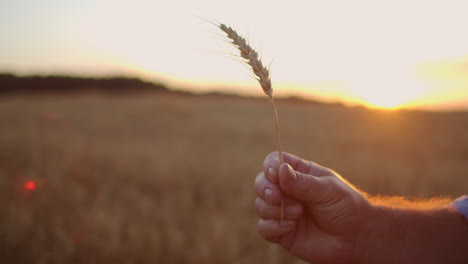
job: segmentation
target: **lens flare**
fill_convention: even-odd
[[[26,190],[33,191],[35,190],[37,186],[36,185],[35,181],[31,180],[28,180],[24,185],[24,187]]]

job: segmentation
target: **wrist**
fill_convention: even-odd
[[[448,204],[441,206],[424,209],[423,208],[393,207],[373,204],[368,218],[357,238],[353,255],[353,263],[464,263],[468,263],[468,225],[452,205]]]
[[[371,205],[367,217],[366,222],[362,227],[356,238],[353,253],[353,258],[352,263],[397,263],[398,258],[397,251],[393,247],[393,240],[400,240],[403,234],[401,230],[399,230],[396,216],[399,213],[393,208],[377,205]]]

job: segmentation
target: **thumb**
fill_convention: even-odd
[[[313,203],[323,201],[327,193],[329,193],[334,184],[330,181],[329,177],[319,177],[295,171],[288,163],[284,163],[280,165],[279,174],[280,188],[289,196],[298,200],[306,202],[311,202]]]

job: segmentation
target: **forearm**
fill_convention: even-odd
[[[453,207],[448,204],[431,208],[422,209],[417,206],[412,208],[398,207],[393,207],[379,203],[373,204],[368,220],[368,224],[363,227],[356,242],[355,251],[355,263],[362,263],[468,263],[468,225]],[[418,205],[424,205],[421,201]]]

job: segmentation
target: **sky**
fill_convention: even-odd
[[[268,1],[258,0],[217,1],[139,0],[128,1],[110,0],[81,1],[49,0],[2,0],[0,4],[0,71],[21,74],[127,75],[165,83],[172,87],[198,92],[209,91],[225,91],[260,96],[262,92],[249,70],[239,60],[236,50],[226,42],[225,36],[212,24],[219,22],[231,26],[247,38],[251,45],[260,51],[264,65],[269,65],[275,96],[294,95],[313,99],[388,108],[403,107],[442,110],[468,109],[468,10],[468,0],[395,0],[391,1],[349,0]]]

